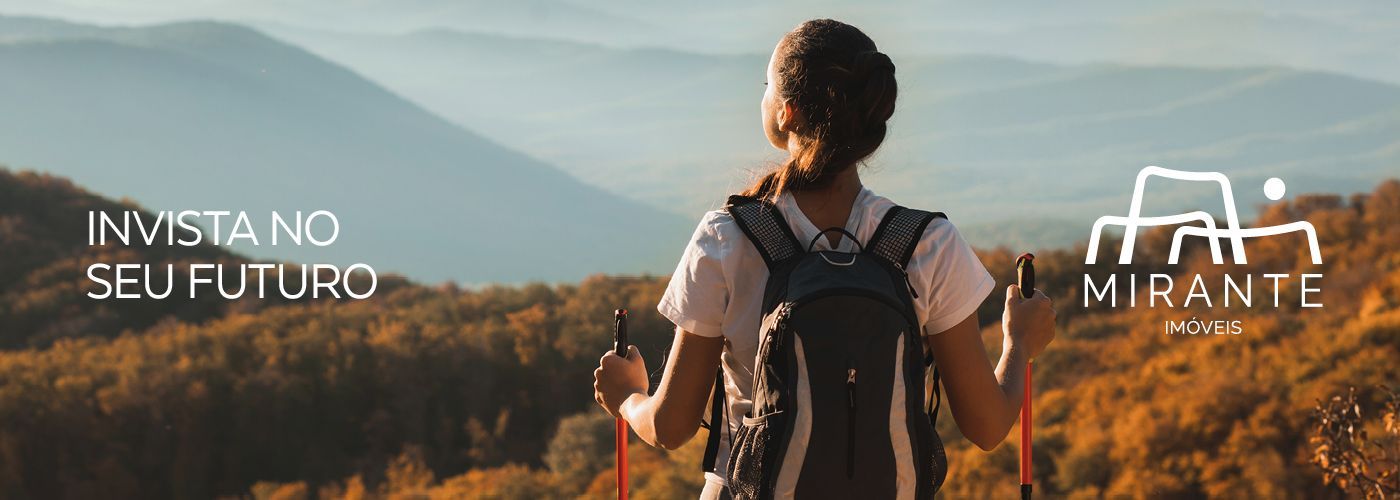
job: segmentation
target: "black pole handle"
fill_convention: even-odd
[[[1030,253],[1024,253],[1016,258],[1017,279],[1017,283],[1023,298],[1029,299],[1034,295],[1035,287],[1035,275],[1033,263],[1034,255]]]
[[[626,358],[628,354],[629,345],[627,337],[627,310],[623,308],[615,309],[615,324],[613,337],[615,354]]]

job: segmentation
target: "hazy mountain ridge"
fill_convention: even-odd
[[[1328,3],[1268,0],[1147,2],[1078,1],[1050,6],[1027,0],[990,4],[909,0],[858,3],[821,0],[800,4],[736,2],[615,1],[602,3],[571,0],[535,0],[511,2],[432,0],[397,2],[381,0],[339,1],[218,0],[195,2],[168,0],[125,0],[119,3],[85,0],[0,0],[0,11],[76,19],[85,22],[151,23],[194,18],[212,18],[247,23],[277,22],[319,29],[377,33],[396,33],[437,27],[523,36],[561,38],[623,47],[663,46],[713,54],[751,53],[770,43],[785,30],[810,17],[833,17],[862,26],[895,53],[988,53],[1068,64],[1111,61],[1140,64],[1185,64],[1222,66],[1265,64],[1341,72],[1400,83],[1399,64],[1376,64],[1380,61],[1400,62],[1392,48],[1400,41],[1400,12],[1383,2]]]
[[[315,262],[368,262],[380,269],[430,281],[446,279],[474,282],[534,279],[574,279],[599,270],[668,272],[693,222],[606,195],[537,160],[506,149],[436,117],[346,70],[247,28],[220,23],[194,22],[143,28],[74,29],[23,39],[12,34],[0,46],[0,66],[10,69],[0,85],[0,102],[17,112],[0,121],[0,146],[11,165],[39,167],[70,177],[100,193],[138,198],[154,209],[243,209],[262,219],[268,210],[331,209],[342,219],[341,241],[327,249],[289,248],[244,249],[255,255]]]
[[[1040,224],[1016,222],[1027,212],[1048,213],[1062,226],[1080,228],[1037,246],[1058,247],[1082,238],[1099,214],[1123,212],[1135,171],[1151,164],[1187,170],[1221,171],[1236,178],[1245,216],[1264,200],[1256,190],[1266,177],[1280,176],[1298,189],[1337,191],[1363,189],[1399,165],[1400,86],[1341,75],[1259,65],[1229,68],[1108,64],[1064,66],[989,55],[895,55],[902,94],[887,143],[873,160],[867,183],[902,203],[945,210],[964,226],[988,238],[982,245],[1019,244],[1047,233]],[[779,158],[759,132],[756,112],[765,57],[619,48],[536,38],[511,38],[443,30],[395,35],[370,35],[273,28],[275,34],[358,69],[421,104],[517,148],[541,156],[587,181],[628,197],[689,215],[716,206],[726,193],[741,189],[753,173]],[[1162,186],[1171,193],[1154,197],[1155,209],[1176,211],[1220,204],[1210,193],[1187,186]]]
[[[1244,217],[1264,200],[1256,188],[1268,177],[1281,176],[1296,191],[1346,191],[1364,188],[1400,165],[1400,86],[1345,76],[1269,66],[1212,67],[1099,64],[1065,66],[992,55],[896,55],[902,95],[889,140],[872,161],[866,184],[904,204],[944,210],[983,245],[1058,247],[1082,238],[1098,215],[1124,212],[1134,173],[1149,164],[1188,170],[1222,171],[1235,180]],[[435,27],[399,35],[325,31],[271,23],[262,28],[378,81],[406,99],[517,150],[553,163],[593,187],[676,214],[677,227],[687,227],[701,211],[718,207],[725,195],[743,188],[753,176],[781,157],[767,145],[757,127],[757,101],[762,92],[764,55],[728,55],[662,48],[629,48],[522,34],[502,35]],[[1219,200],[1208,190],[1166,184],[1155,186],[1148,206],[1158,212],[1217,207]],[[112,29],[126,39],[152,38],[145,29]],[[665,271],[678,245],[656,258],[652,270]],[[305,91],[320,95],[326,86],[309,84]]]
[[[659,28],[630,16],[598,9],[585,3],[553,0],[523,0],[508,2],[481,0],[453,1],[426,0],[400,1],[389,0],[317,1],[240,0],[196,2],[125,1],[121,3],[60,0],[0,1],[0,11],[36,16],[66,18],[88,23],[151,24],[197,19],[214,19],[238,23],[276,22],[295,19],[297,24],[325,29],[336,29],[348,26],[373,26],[372,31],[393,32],[445,25],[500,34],[518,34],[548,33],[555,36],[580,40],[608,37],[615,40],[637,42],[665,33]]]

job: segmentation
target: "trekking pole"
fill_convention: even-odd
[[[616,472],[617,500],[628,500],[627,446],[629,430],[627,422],[621,418],[615,418],[616,434],[615,442],[616,450]],[[615,311],[614,348],[614,353],[625,358],[628,356],[629,346],[627,338],[627,310],[620,308]]]
[[[1020,422],[1021,429],[1020,474],[1021,499],[1028,500],[1032,497],[1032,474],[1031,470],[1032,454],[1032,360],[1028,359],[1025,372],[1023,405],[1021,409]],[[1035,285],[1035,279],[1033,263],[1034,256],[1030,253],[1024,253],[1016,258],[1017,280],[1018,286],[1022,297],[1028,299],[1034,295]]]

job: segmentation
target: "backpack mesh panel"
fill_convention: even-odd
[[[749,223],[749,228],[762,243],[761,248],[770,252],[769,258],[774,262],[783,260],[797,254],[798,250],[785,233],[785,229],[778,226],[778,219],[765,211],[772,210],[767,205],[760,203],[745,203],[732,206],[729,209],[736,218],[741,217]]]
[[[775,479],[777,474],[775,457],[782,431],[775,418],[767,418],[754,421],[746,418],[739,431],[727,465],[727,488],[735,499],[751,499],[762,498],[769,480]]]
[[[947,472],[947,459],[942,441],[935,430],[933,440],[932,438],[933,448],[932,456],[928,463],[930,468],[927,472],[929,477],[933,480],[932,492],[937,492],[941,487],[946,478]]]
[[[916,242],[920,240],[922,235],[916,233],[921,232],[926,225],[924,221],[925,213],[919,211],[904,209],[895,214],[891,220],[886,224],[885,232],[873,248],[872,252],[892,262],[897,263],[902,266],[907,259],[904,253],[907,249],[903,246],[908,242]]]

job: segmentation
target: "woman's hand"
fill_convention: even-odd
[[[1022,298],[1019,285],[1008,285],[1003,318],[1004,348],[1010,351],[1024,353],[1026,360],[1036,358],[1055,337],[1055,323],[1056,313],[1049,298],[1037,288],[1031,298]]]
[[[1023,404],[1025,375],[1030,360],[1041,353],[1055,336],[1055,312],[1048,297],[1037,290],[1030,299],[1022,298],[1016,284],[1007,288],[1003,321],[1004,343],[1001,355],[994,368],[987,357],[975,311],[958,325],[926,338],[943,376],[942,382],[949,400],[951,412],[964,436],[983,450],[990,451],[1003,441],[1017,418]]]
[[[623,403],[634,394],[646,394],[650,386],[644,361],[638,349],[634,346],[629,346],[628,356],[624,359],[610,350],[600,360],[600,366],[595,371],[595,401],[614,417],[623,418],[620,409]]]

